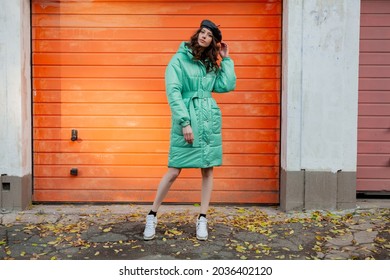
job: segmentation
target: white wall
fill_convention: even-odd
[[[337,172],[338,170],[349,171],[356,171],[357,142],[358,71],[359,38],[360,18],[360,0],[284,0],[283,49],[282,115],[282,146],[281,163],[284,170],[291,171],[308,170]]]
[[[0,173],[15,176],[22,177],[27,174],[31,174],[32,167],[31,159],[32,155],[31,148],[31,96],[30,45],[30,0],[0,0],[0,101]]]

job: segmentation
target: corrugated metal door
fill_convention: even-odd
[[[390,1],[363,1],[361,3],[361,28],[360,51],[359,88],[359,111],[358,134],[358,155],[357,178],[357,192],[374,191],[374,192],[383,191],[390,192]]]
[[[203,18],[209,18],[222,26],[224,39],[231,45],[231,55],[237,66],[238,85],[235,92],[216,97],[223,114],[224,166],[215,169],[215,185],[212,200],[216,202],[267,203],[278,203],[279,193],[279,154],[281,31],[281,1],[259,1],[161,1],[54,1],[32,0],[33,48],[34,192],[34,201],[70,201],[74,202],[121,201],[145,202],[152,201],[159,181],[166,170],[169,141],[170,113],[164,89],[164,75],[165,67],[181,42],[189,39]],[[200,169],[184,170],[168,195],[166,202],[196,202],[200,200]],[[71,141],[72,130],[77,130],[77,140]],[[72,168],[77,168],[78,176],[69,174]]]

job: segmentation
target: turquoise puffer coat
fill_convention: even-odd
[[[234,89],[236,84],[236,77],[234,69],[234,64],[231,58],[223,58],[220,69],[216,72],[214,71],[206,73],[206,69],[203,63],[199,61],[194,61],[191,51],[183,41],[180,46],[178,51],[171,60],[166,69],[165,77],[167,98],[170,106],[172,117],[168,166],[178,168],[204,168],[222,165],[221,111],[211,93],[216,92],[221,93],[230,91]],[[192,144],[186,142],[182,132],[182,128],[190,124],[194,135],[194,140]]]

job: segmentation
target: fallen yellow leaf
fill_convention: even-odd
[[[108,227],[108,228],[103,229],[103,232],[110,232],[112,229],[112,227]]]
[[[246,251],[246,247],[239,245],[236,247],[236,251],[241,252],[245,252]]]

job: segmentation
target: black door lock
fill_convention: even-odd
[[[78,174],[78,169],[76,168],[71,168],[70,173],[70,175],[75,176],[79,175]]]
[[[72,129],[71,137],[71,141],[76,141],[78,138],[78,131],[76,129]]]

